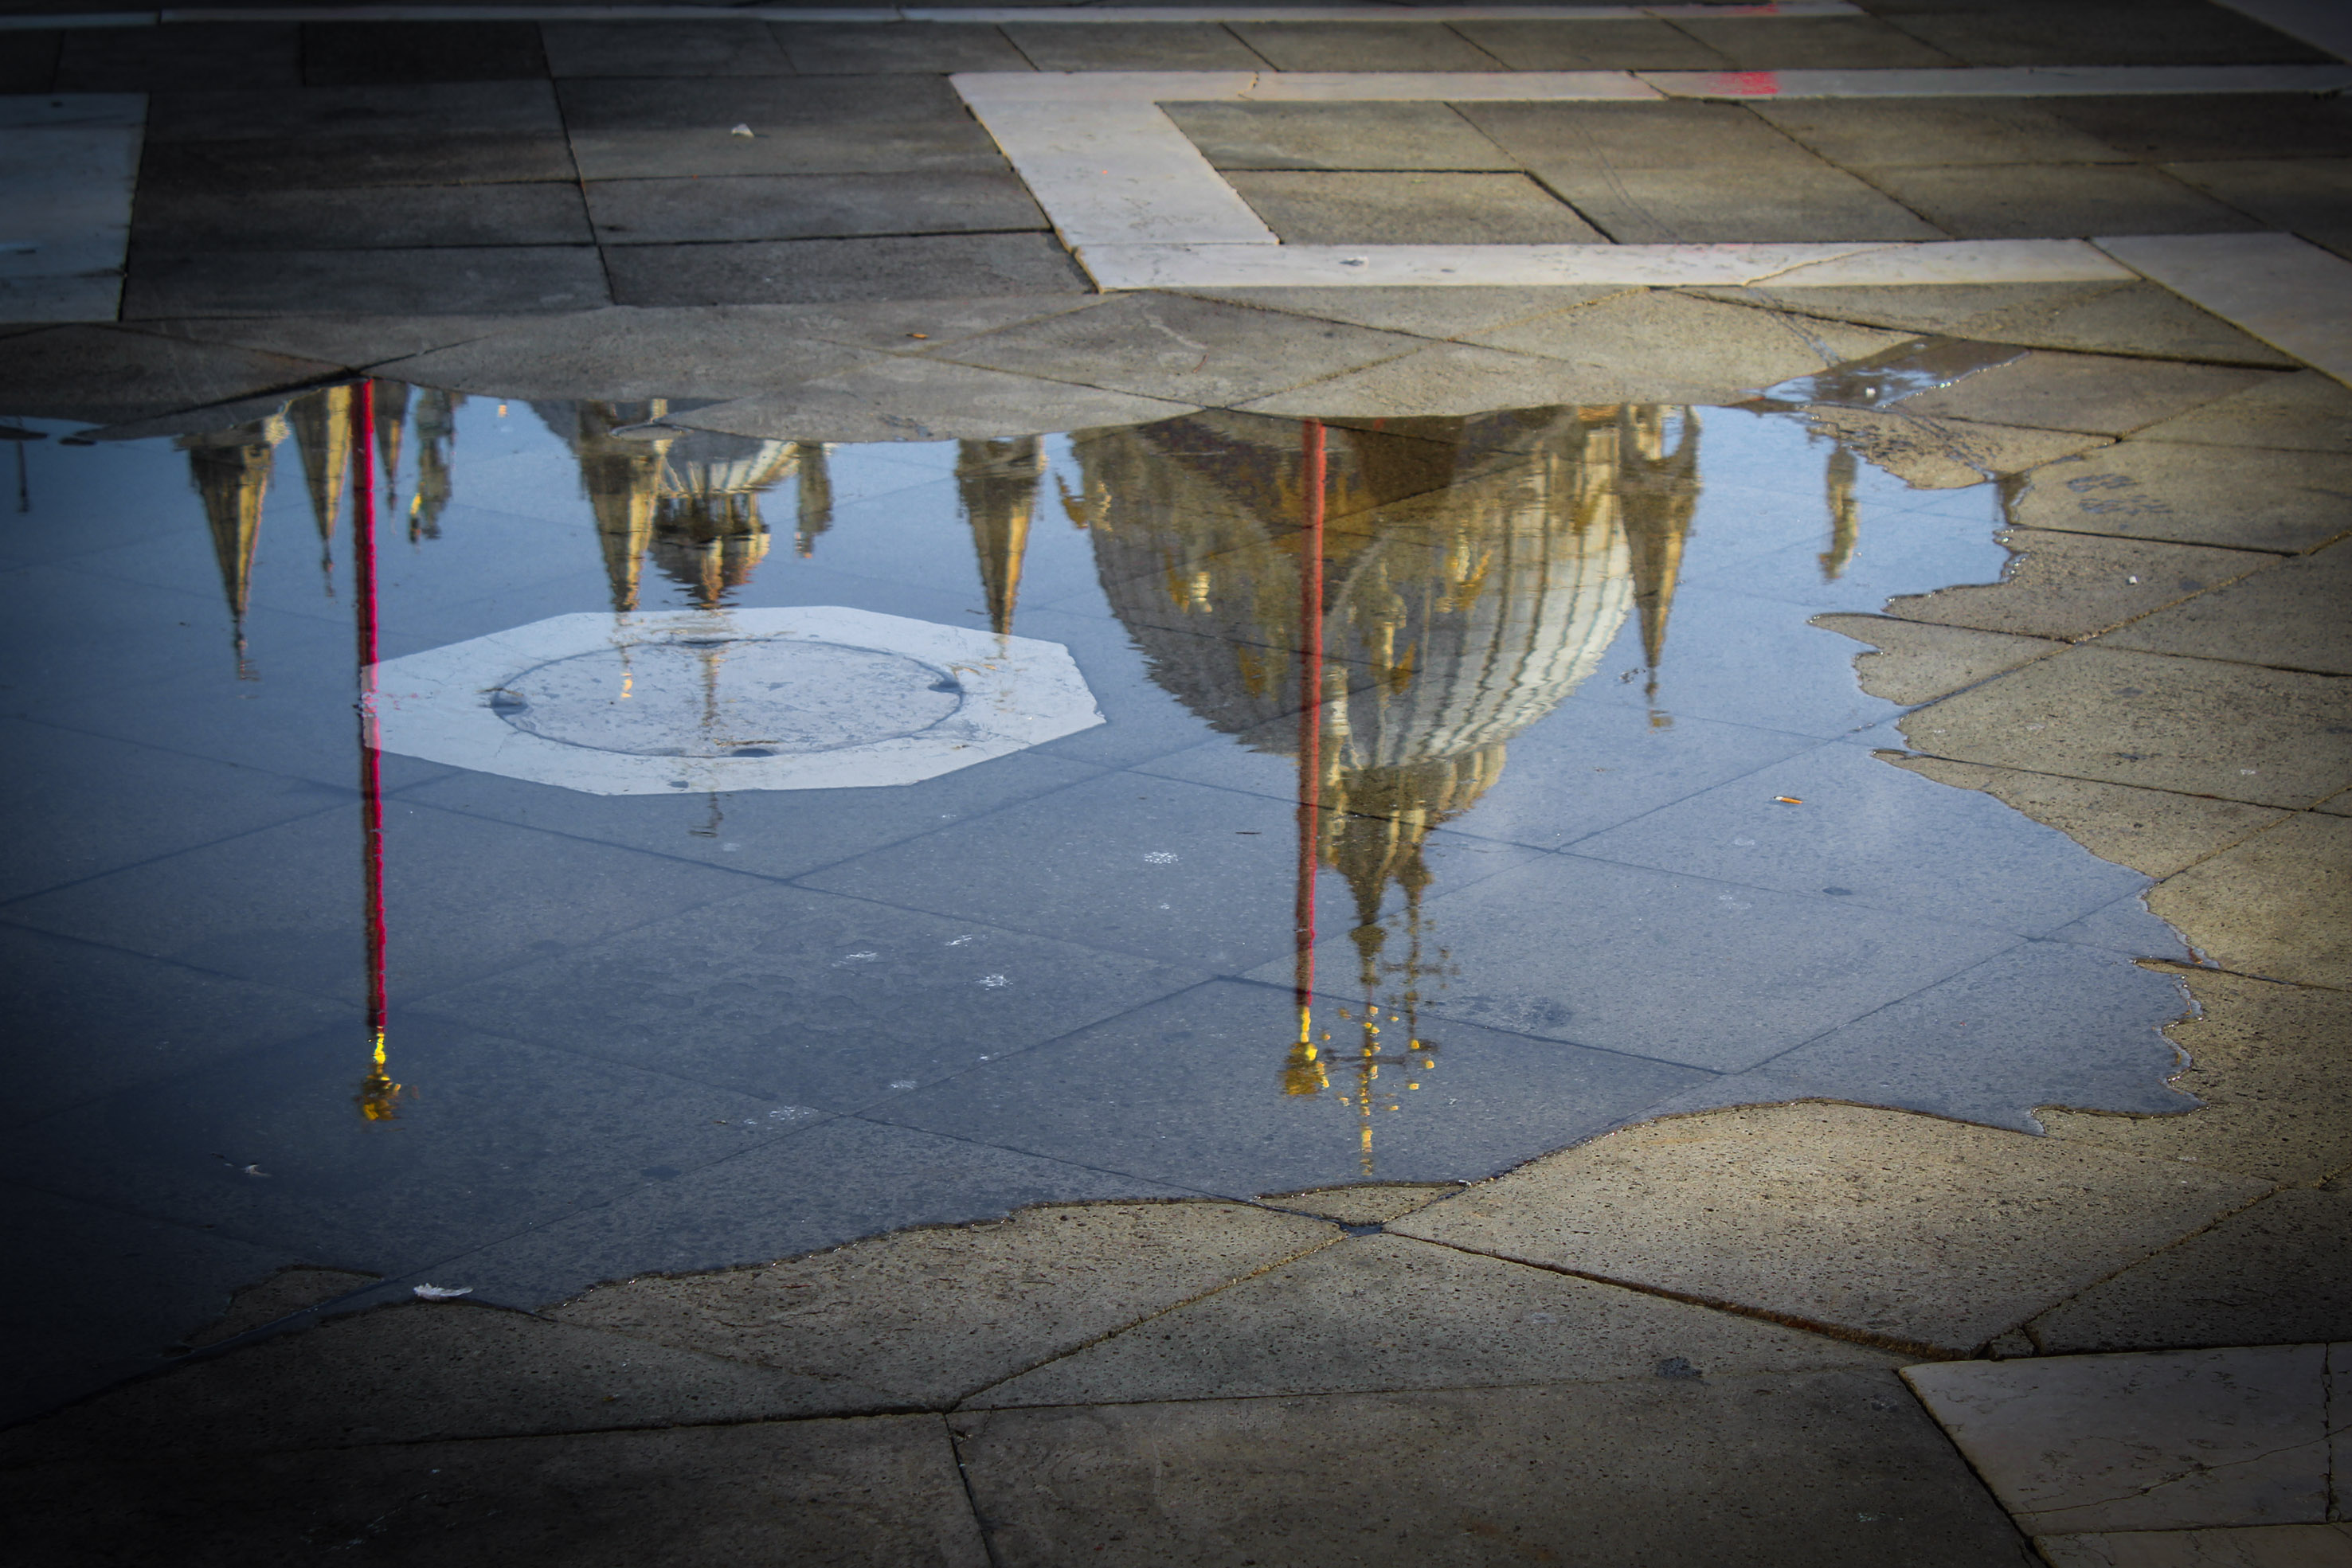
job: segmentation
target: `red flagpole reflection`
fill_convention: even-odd
[[[362,821],[365,932],[368,977],[367,1023],[373,1064],[356,1100],[364,1117],[370,1121],[392,1119],[401,1087],[390,1080],[386,1067],[385,920],[380,758],[374,667],[379,654],[374,478],[374,398],[372,380],[361,382],[352,404],[355,620],[357,644],[357,705]]]
[[[1310,419],[1302,424],[1303,497],[1299,576],[1299,622],[1297,854],[1295,912],[1296,947],[1294,986],[1299,1032],[1284,1076],[1286,1093],[1316,1094],[1327,1082],[1312,1037],[1312,992],[1314,977],[1315,904],[1320,779],[1320,706],[1324,656],[1324,520],[1327,465],[1324,425]]]

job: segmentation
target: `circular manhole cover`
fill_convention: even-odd
[[[490,707],[515,728],[552,740],[596,750],[646,756],[717,758],[824,752],[918,734],[957,712],[963,694],[954,677],[935,666],[903,655],[828,643],[774,639],[712,639],[652,642],[596,650],[542,664],[505,683],[490,698]]]

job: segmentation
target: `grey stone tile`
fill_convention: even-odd
[[[312,137],[388,138],[489,135],[519,140],[563,133],[553,89],[544,82],[459,82],[397,86],[313,87],[293,89],[209,89],[157,93],[151,101],[145,136],[150,143],[243,141],[302,141]]]
[[[1757,1321],[1394,1236],[1363,1236],[1284,1264],[987,1389],[967,1402],[967,1408],[1096,1405],[1425,1388],[1450,1389],[1677,1377],[1690,1379],[1853,1366],[1891,1367],[1893,1355]]]
[[[1328,956],[1312,1013],[1312,1058],[1298,1048],[1302,1019],[1286,959],[1277,985],[1211,984],[876,1108],[872,1117],[947,1136],[1234,1197],[1349,1180],[1423,1182],[1488,1175],[1625,1121],[1705,1077],[1693,1070],[1430,1018],[1394,1013],[1385,1025],[1370,1022],[1359,998],[1357,953]],[[1396,988],[1382,983],[1371,998],[1385,1011],[1397,1003]],[[1430,927],[1449,941],[1461,935],[1438,918]],[[1404,943],[1382,956],[1402,968]]]
[[[2055,831],[2023,817],[1996,800],[1948,788],[1881,761],[1858,746],[1830,745],[1782,759],[1577,842],[1577,854],[1745,886],[1850,900],[1855,906],[1987,925],[2038,937],[2148,885],[2140,874],[2096,859]]]
[[[1230,1203],[1154,1203],[1030,1208],[997,1224],[900,1232],[765,1268],[690,1277],[646,1278],[599,1287],[553,1311],[556,1319],[645,1342],[886,1389],[895,1397],[937,1407],[1160,1313],[1342,1239],[1332,1224]],[[809,1329],[823,1324],[822,1340],[813,1343]]]
[[[1677,16],[1675,26],[1724,57],[1736,69],[1859,68],[1933,68],[1953,64],[1956,57],[1899,26],[1870,16],[1775,18],[1783,25],[1758,27],[1750,18]]]
[[[988,1561],[939,1416],[786,1422],[360,1448],[180,1461],[84,1463],[16,1473],[9,1489],[27,1563],[49,1568],[102,1552],[131,1561],[163,1553],[194,1567],[299,1558],[319,1540],[362,1539],[393,1558],[446,1554],[453,1531],[492,1561],[611,1568],[669,1552],[709,1561],[789,1558],[873,1563],[878,1568],[982,1568]]]
[[[975,1413],[950,1416],[978,1504],[1008,1561],[1187,1565],[1248,1560],[1308,1568],[1521,1559],[1577,1563],[1735,1560],[1758,1564],[1864,1565],[1895,1560],[1927,1568],[2030,1563],[2024,1542],[1887,1372],[1844,1371],[1724,1379],[1650,1379],[1539,1388],[1376,1394]],[[1444,1481],[1429,1475],[1429,1455],[1449,1456]],[[1695,1490],[1715,1503],[1688,1507]]]
[[[537,23],[527,20],[456,22],[444,19],[428,22],[309,22],[303,28],[302,65],[305,82],[314,86],[543,80],[549,73]]]
[[[2307,157],[2352,153],[2352,110],[2336,99],[2246,94],[2166,98],[2135,96],[2068,98],[2050,99],[2051,111],[2126,155],[2155,162]],[[2157,32],[2136,23],[2137,30]]]
[[[2151,897],[2151,907],[2181,928],[2216,962],[2241,972],[2317,986],[2352,987],[2352,819],[2304,811],[2169,879]]]
[[[1443,340],[1495,329],[1631,291],[1604,286],[1539,286],[1526,287],[1263,287],[1186,290],[1212,298],[1386,330]]]
[[[113,423],[172,413],[294,386],[331,372],[335,367],[317,361],[199,343],[165,336],[93,326],[62,326],[20,334],[0,343],[0,412],[25,417],[67,419],[92,424]]]
[[[422,1004],[447,1018],[573,1051],[800,1104],[843,1112],[876,1105],[1191,987],[1199,973],[987,925],[800,889],[773,889],[653,922],[599,946],[505,972]]]
[[[2341,678],[2084,646],[2024,667],[1988,684],[1911,713],[1901,724],[1915,748],[1944,758],[2294,809],[2338,790],[2352,775],[2352,694]]]
[[[1848,168],[2094,163],[2116,161],[2119,155],[2105,142],[2063,121],[2039,102],[2030,99],[1822,99],[1756,101],[1752,110],[1774,127],[1833,163]]]
[[[417,384],[544,401],[596,400],[632,402],[659,397],[698,400],[736,398],[856,363],[856,352],[807,338],[800,314],[779,308],[617,308],[501,321],[494,331],[472,331],[458,341],[401,360],[396,373]]]
[[[142,1456],[302,1452],[466,1438],[507,1437],[651,1427],[689,1427],[889,1408],[903,1402],[845,1377],[804,1375],[470,1303],[411,1301],[287,1333],[122,1389],[0,1437],[0,1469]]]
[[[67,32],[58,28],[14,28],[6,57],[0,59],[0,92],[14,94],[47,93],[55,89],[57,66]],[[89,37],[89,33],[76,29],[74,37]]]
[[[47,1268],[71,1268],[76,1288],[11,1292],[0,1313],[0,1324],[17,1344],[40,1347],[38,1354],[13,1357],[0,1379],[0,1412],[11,1422],[41,1413],[125,1377],[160,1370],[167,1346],[222,1312],[234,1291],[299,1260],[288,1251],[219,1234],[210,1228],[185,1227],[9,1183],[0,1185],[0,1212],[16,1246]]]
[[[2255,220],[2205,196],[2153,168],[2116,163],[1873,169],[1870,176],[1875,184],[1954,238],[2084,237],[2111,234],[2243,232],[2260,226]]]
[[[2352,595],[2352,548],[2340,544],[2309,556],[2291,559],[2274,568],[2198,596],[2101,637],[2101,645],[2234,661],[2338,674],[2352,674],[2352,630],[2343,611]]]
[[[205,1327],[182,1338],[180,1344],[192,1348],[206,1348],[262,1329],[302,1320],[311,1310],[371,1291],[378,1281],[374,1275],[308,1266],[297,1266],[281,1270],[264,1280],[236,1291],[226,1313]]]
[[[2294,361],[2158,285],[2103,284],[1948,286],[1924,285],[1881,287],[1707,290],[1705,297],[1765,305],[1788,312],[1843,319],[1911,331],[2031,347],[2292,368]]]
[[[2038,1534],[2324,1521],[2327,1510],[2326,1345],[2308,1344],[2103,1356],[2040,1358],[1914,1367],[1903,1375],[2022,1527]]]
[[[2063,650],[2063,643],[1875,616],[1835,614],[1815,617],[1813,623],[1871,644],[1878,651],[1856,656],[1856,675],[1866,693],[1906,705],[1927,702]]]
[[[1192,412],[1187,404],[917,357],[873,354],[802,382],[786,392],[746,398],[677,417],[690,426],[755,436],[838,442],[993,440],[1088,427],[1132,424]]]
[[[1589,243],[1601,240],[1600,233],[1527,176],[1517,173],[1256,172],[1234,173],[1229,182],[1286,244],[1496,244]]]
[[[1021,325],[950,346],[940,353],[961,362],[1193,403],[1234,403],[1349,369],[1395,357],[1420,346],[1412,338],[1176,295],[1125,295],[1082,313]]]
[[[1179,102],[1162,106],[1164,111],[1217,169],[1328,170],[1514,171],[1517,161],[1472,127],[1449,105],[1423,103],[1240,104]]]
[[[2143,439],[2179,444],[2352,453],[2352,391],[2319,371],[2306,370],[2266,381],[2254,387],[2151,426],[2142,433]]]
[[[2352,1320],[2352,1198],[2339,1193],[2297,1189],[2277,1193],[2035,1319],[2026,1331],[2045,1354],[2308,1343],[2328,1340]]]
[[[2352,160],[2337,157],[2167,164],[2165,172],[2269,226],[2291,230],[2341,252],[2352,235]]]
[[[899,22],[884,24],[789,24],[773,28],[795,68],[804,74],[931,73],[1024,70],[1034,68],[994,26],[929,22]]]
[[[1501,17],[1483,17],[1453,22],[1451,27],[1508,68],[1519,70],[1668,69],[1720,69],[1730,64],[1722,55],[1665,21],[1651,18],[1635,19],[1517,20]]]
[[[578,184],[547,183],[320,190],[315,189],[224,191],[152,189],[142,193],[134,213],[134,244],[174,256],[204,251],[326,250],[493,246],[584,245],[592,238]]]
[[[1454,30],[1435,23],[1234,22],[1230,30],[1280,72],[1490,71],[1501,62]]]
[[[843,175],[750,176],[699,180],[614,180],[592,183],[586,188],[599,239],[608,244],[638,245],[681,241],[735,241],[1047,229],[1050,225],[1016,176],[1007,172]]]
[[[2038,1538],[2036,1547],[2055,1568],[2108,1568],[2125,1562],[2154,1568],[2207,1568],[2208,1564],[2274,1563],[2292,1568],[2307,1563],[2331,1568],[2352,1560],[2352,1531],[2340,1523],[2262,1526],[2189,1531],[2079,1532]]]
[[[1964,1353],[2262,1194],[2261,1184],[1929,1117],[1847,1105],[1813,1103],[1664,1120],[1559,1154],[1391,1226],[1395,1232],[1705,1301],[1726,1302],[1786,1322],[1825,1325],[1864,1341]]]
[[[672,1178],[646,1182],[613,1201],[436,1263],[431,1279],[473,1284],[480,1298],[536,1308],[569,1300],[602,1281],[768,1264],[897,1229],[990,1221],[1035,1205],[1197,1198],[1198,1187],[1168,1186],[1113,1168],[1089,1167],[850,1117],[839,1117]]]
[[[2278,557],[2252,550],[2229,550],[2044,528],[2004,528],[1998,538],[2015,553],[1998,583],[1964,585],[1889,600],[1886,614],[1918,622],[2069,642],[2085,638],[2278,563]]]
[[[1349,1227],[1378,1226],[1458,1190],[1461,1184],[1420,1185],[1412,1184],[1356,1184],[1296,1193],[1264,1195],[1263,1201],[1285,1210],[1313,1214]]]
[[[577,178],[571,150],[556,126],[533,133],[485,131],[436,134],[401,131],[387,136],[304,135],[297,139],[149,142],[143,152],[141,183],[142,197],[200,193],[238,198],[258,192],[413,186],[445,187],[484,183],[569,181]]]
[[[736,122],[747,123],[758,134],[771,134],[788,128],[847,127],[910,122],[955,122],[978,130],[945,79],[870,81],[843,77],[800,78],[725,78],[707,80],[692,92],[681,92],[674,81],[650,76],[640,79],[570,79],[558,85],[566,126],[575,138],[585,132],[700,130],[725,136]]]
[[[2027,528],[2284,552],[2311,551],[2342,534],[2345,523],[2339,498],[2352,479],[2352,456],[2330,453],[2246,450],[2133,440],[2049,465],[2030,476],[2011,507],[2011,520]]]
[[[1908,15],[1894,25],[1937,47],[1962,63],[1979,66],[2121,65],[2217,65],[2330,60],[2330,56],[2220,5],[2165,10],[2160,25],[2153,25],[2145,7],[2106,4],[2053,8],[2016,5],[1981,10]]]
[[[811,336],[828,341],[868,349],[914,350],[925,341],[934,348],[1010,325],[1090,308],[1103,298],[1050,294],[1025,299],[1016,297],[958,297],[930,300],[854,302],[790,308],[790,319],[803,325]]]
[[[1631,294],[1469,336],[1477,344],[1568,361],[1601,395],[1564,401],[1612,402],[1604,389],[1621,389],[1627,397],[1669,403],[1739,402],[1746,392],[1890,347],[1902,340],[1891,332],[1796,320],[1769,312],[1665,293]]]
[[[599,22],[573,20],[544,22],[540,28],[551,75],[560,78],[614,77],[623,78],[674,77],[701,79],[719,76],[784,76],[795,71],[770,28],[759,21]]]
[[[306,318],[198,319],[185,323],[154,322],[147,329],[200,343],[220,344],[294,356],[347,367],[368,367],[488,337],[516,328],[517,318],[496,316],[325,316]]]
[[[302,82],[300,29],[298,26],[247,23],[228,26],[183,23],[170,26],[75,28],[63,33],[54,81],[33,89],[64,92],[169,92],[200,83],[210,89],[272,89],[299,87]],[[8,47],[12,55],[19,46],[13,29]]]
[[[593,249],[583,245],[353,250],[205,251],[142,256],[125,287],[124,319],[371,311],[389,315],[460,312],[525,312],[577,309],[607,303],[605,276]]]
[[[1423,923],[1443,936],[1455,968],[1445,989],[1423,997],[1423,1013],[1717,1071],[1744,1070],[2012,946],[2017,938],[1984,926],[1914,915],[1895,922],[1832,894],[1791,894],[1570,855],[1547,856],[1424,904]],[[1336,973],[1349,973],[1353,951],[1336,935],[1318,949],[1319,963]],[[1258,969],[1255,977],[1277,983],[1288,977],[1288,960]]]
[[[2284,814],[2273,809],[2200,797],[1921,757],[1885,754],[1885,759],[1951,787],[1984,790],[2032,819],[2056,828],[2093,853],[2153,878],[2168,876],[2279,821]]]
[[[1049,71],[1097,71],[1254,70],[1266,68],[1269,63],[1241,42],[1230,30],[1212,23],[1157,23],[1139,24],[1022,22],[1003,26],[1003,32],[1036,69]]]
[[[605,253],[617,302],[647,307],[934,298],[946,295],[1032,295],[1087,292],[1086,278],[1049,235],[989,234],[748,242],[722,245],[631,245]]]
[[[583,177],[592,181],[754,175],[883,174],[908,172],[1002,172],[1009,166],[983,131],[970,119],[921,119],[764,125],[751,137],[736,136],[714,121],[693,128],[576,130],[571,141]]]
[[[2038,428],[2120,435],[2263,382],[2273,372],[2221,366],[2172,363],[2105,356],[2034,350],[2019,360],[1965,378],[1953,385],[1903,398],[1898,405],[1906,413],[1931,417],[1946,416]]]

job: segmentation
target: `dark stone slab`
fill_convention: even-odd
[[[625,246],[606,251],[617,303],[635,305],[750,304],[1091,292],[1090,285],[1056,243],[1045,235],[983,235],[756,242],[730,245]]]
[[[571,148],[559,133],[478,132],[306,137],[280,141],[149,141],[142,154],[140,196],[163,190],[230,193],[273,190],[455,185],[572,180],[575,172]]]
[[[1230,30],[1212,23],[1024,23],[1007,25],[1003,31],[1037,69],[1054,71],[1260,70],[1269,63],[1240,41]]]
[[[2175,164],[2168,166],[2166,172],[2270,226],[2284,228],[2342,252],[2352,240],[2352,159],[2309,158]]]
[[[1496,172],[1356,172],[1262,171],[1233,173],[1229,181],[1283,241],[1295,244],[1446,244],[1591,243],[1603,237],[1569,207],[1524,174]]]
[[[1880,169],[1872,172],[1874,183],[1955,238],[2086,237],[2122,234],[2182,234],[2254,231],[2265,225],[2153,169],[2135,165],[2096,164],[1986,167]]]
[[[64,33],[48,29],[22,29],[9,32],[7,48],[0,51],[0,93],[39,93],[52,91]]]
[[[433,246],[579,245],[591,241],[586,212],[577,184],[548,183],[320,190],[263,189],[231,192],[142,190],[133,214],[133,244],[169,254],[219,250],[329,250]]]
[[[1723,69],[1730,64],[1723,55],[1661,19],[1589,20],[1534,20],[1479,19],[1453,23],[1453,29],[1513,70],[1657,69]]]
[[[1451,28],[1434,23],[1233,23],[1230,29],[1258,54],[1282,71],[1493,71],[1500,61]]]
[[[1677,18],[1675,26],[1743,69],[1934,68],[1956,63],[1952,56],[1884,21],[1867,16],[1839,17]]]
[[[549,74],[536,24],[525,21],[470,22],[436,21],[429,23],[310,23],[303,27],[303,80],[317,86],[431,83],[541,79]]]
[[[57,90],[119,92],[209,89],[294,87],[300,83],[299,29],[293,25],[227,25],[177,24],[152,27],[80,28],[66,33],[57,76]],[[19,34],[5,34],[7,51],[13,51]]]
[[[2107,162],[2115,161],[2115,149],[2052,112],[2049,99],[1977,98],[1926,99],[1799,99],[1753,102],[1752,112],[1827,161],[1846,168]]]
[[[0,413],[112,423],[234,399],[273,389],[290,387],[332,372],[335,367],[316,361],[97,326],[59,326],[0,340]]]
[[[2128,156],[2152,162],[2352,155],[2352,107],[2339,99],[2283,94],[2121,96],[2104,98],[2054,98],[2047,101],[2052,113]]]
[[[786,24],[772,29],[794,68],[805,74],[923,73],[1025,70],[1033,68],[1028,59],[993,26],[926,22],[889,24]]]
[[[274,91],[241,89],[157,93],[151,100],[147,128],[148,141],[299,141],[317,137],[443,136],[467,132],[522,137],[562,132],[552,89],[546,83],[468,83],[385,87],[318,87]]]
[[[603,269],[592,247],[547,246],[357,251],[205,252],[137,257],[125,287],[124,319],[265,315],[506,313],[585,308],[609,302]]]
[[[551,73],[558,78],[635,78],[791,75],[794,68],[766,26],[749,20],[741,22],[682,21],[674,23],[563,21],[542,24],[541,30]]]
[[[944,78],[909,80],[898,76],[878,82],[853,76],[778,78],[733,78],[704,82],[688,91],[670,79],[574,79],[558,85],[566,124],[572,133],[670,129],[730,131],[736,123],[749,124],[756,136],[780,128],[942,120],[971,123],[968,111]]]
[[[1008,172],[734,177],[699,180],[602,181],[587,186],[600,241],[626,245],[684,241],[730,241],[1048,229],[1050,225],[1018,178]]]
[[[882,174],[910,172],[1008,172],[1010,166],[984,131],[970,118],[782,125],[740,137],[725,126],[575,131],[572,147],[583,177],[592,182],[622,179],[674,179],[743,175]]]
[[[2076,65],[2214,65],[2332,61],[2333,57],[2218,4],[2170,8],[2153,17],[2147,6],[2112,5],[2066,5],[2005,4],[1999,6],[1902,16],[1893,25],[1966,64],[1986,66]]]
[[[1164,110],[1213,166],[1222,169],[1393,170],[1516,170],[1517,161],[1468,124],[1450,106],[1431,103],[1294,104],[1178,103],[1163,105]]]

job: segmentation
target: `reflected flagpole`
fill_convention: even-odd
[[[1324,657],[1324,524],[1327,460],[1324,425],[1310,418],[1302,426],[1303,494],[1298,579],[1300,630],[1298,712],[1297,859],[1294,916],[1296,941],[1294,987],[1299,1032],[1284,1076],[1286,1093],[1313,1095],[1324,1086],[1325,1075],[1311,1035],[1320,779],[1320,704]]]
[[[385,1041],[386,1005],[385,964],[386,945],[380,758],[375,683],[379,643],[373,382],[360,382],[352,403],[354,586],[357,672],[357,711],[362,806],[365,932],[368,978],[367,1024],[372,1066],[356,1101],[363,1116],[370,1121],[392,1119],[401,1087],[389,1079]]]

